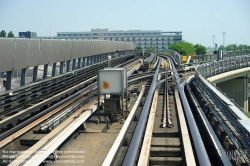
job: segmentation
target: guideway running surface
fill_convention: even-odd
[[[144,128],[148,114],[149,109],[156,83],[157,75],[158,77],[159,69],[162,61],[161,59],[158,65],[153,79],[150,87],[148,95],[146,100],[141,114],[135,130],[134,133],[133,137],[131,141],[123,163],[124,166],[130,165],[134,165],[138,151],[140,142],[141,141]]]

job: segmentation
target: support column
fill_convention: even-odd
[[[76,59],[73,59],[72,66],[72,71],[75,70],[76,64]]]
[[[96,63],[99,63],[99,55],[96,55]]]
[[[86,66],[89,66],[89,59],[90,61],[89,57],[86,57]]]
[[[43,75],[43,79],[46,79],[47,78],[48,68],[48,64],[45,64],[44,67]]]
[[[93,56],[90,56],[89,58],[90,62],[89,60],[89,65],[92,65],[93,63]]]
[[[85,67],[86,65],[86,59],[88,58],[83,57],[82,60],[82,67]]]
[[[56,64],[58,63],[53,63],[52,66],[52,77],[56,76]]]
[[[70,60],[67,60],[66,63],[66,72],[69,72],[70,70]]]
[[[25,86],[26,74],[27,69],[26,68],[22,68],[24,69],[21,69],[21,77],[20,86]]]
[[[33,82],[34,84],[37,80],[38,68],[38,67],[39,66],[34,66],[33,71]]]
[[[64,63],[66,62],[63,61],[61,62],[60,63],[60,67],[59,74],[63,74]]]
[[[81,68],[81,58],[78,58],[78,62],[77,67],[78,69]]]
[[[6,75],[7,73],[6,78],[6,91],[11,89],[12,75],[12,71],[7,71]]]
[[[248,78],[246,75],[245,77],[241,77],[233,79],[223,82],[217,83],[216,86],[220,88],[222,91],[226,93],[226,95],[233,99],[240,107],[244,108],[244,111],[248,111]]]

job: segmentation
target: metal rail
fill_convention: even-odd
[[[148,93],[146,100],[144,105],[138,122],[136,128],[134,132],[134,134],[130,143],[130,145],[125,156],[123,163],[124,166],[130,165],[134,165],[135,162],[137,157],[138,151],[142,137],[143,132],[145,124],[147,120],[147,117],[150,106],[152,100],[154,89],[155,91],[156,80],[158,76],[159,69],[162,61],[162,59],[160,59],[154,76]]]
[[[155,89],[152,101],[151,108],[150,110],[145,132],[141,149],[137,165],[148,165],[148,160],[150,155],[150,151],[152,136],[155,117],[156,110],[157,106],[157,102],[159,90],[160,87],[155,87]],[[159,73],[157,81],[159,81],[161,77],[161,76]]]
[[[130,113],[126,119],[126,121],[123,126],[118,135],[111,148],[102,165],[104,166],[113,165],[117,155],[123,143],[129,128],[129,127],[133,120],[135,115],[136,110],[138,107],[145,91],[145,86],[143,85],[140,93]]]
[[[57,92],[55,96],[48,98],[41,102],[23,110],[15,114],[0,121],[0,128],[3,128],[9,124],[10,124],[25,116],[26,116],[32,112],[39,110],[42,107],[54,101],[54,100],[58,100],[62,97],[68,94],[69,95],[75,92],[76,91],[81,90],[86,84],[90,82],[90,83],[96,79],[96,72],[91,70],[92,76],[88,75],[87,78],[85,75],[77,76],[82,81],[78,81],[78,85],[75,81],[75,79],[71,80],[70,85],[70,87],[66,86],[66,90],[65,88],[62,88],[62,91],[64,92],[55,91]],[[88,73],[89,68],[85,68],[87,69],[81,69],[79,73],[80,74]],[[96,71],[100,69],[99,65],[102,63],[94,65],[97,67],[96,70]],[[66,73],[65,76],[66,74],[65,79],[67,75],[72,75],[72,73]],[[60,78],[56,77],[53,79],[57,81]],[[86,80],[88,80],[88,82],[84,81],[84,83],[82,82],[83,78]],[[75,76],[78,71],[79,70],[77,70],[74,72]],[[46,81],[49,82],[51,82],[51,80]],[[64,76],[59,76],[62,78]],[[72,85],[76,85],[74,86],[72,88]],[[58,87],[59,90],[61,87]],[[48,91],[49,91],[49,89],[45,90]],[[30,87],[26,88],[29,89]],[[18,92],[18,89],[17,91],[14,92]],[[44,95],[46,94],[41,93]],[[122,60],[124,58],[123,56]],[[92,67],[94,66],[89,66]],[[68,78],[69,79],[72,77]],[[1,105],[0,108],[1,110]]]
[[[185,112],[189,127],[192,137],[196,152],[198,159],[200,165],[209,166],[211,165],[210,161],[200,134],[192,113],[188,102],[184,91],[184,87],[187,81],[186,79],[181,85],[180,81],[180,77],[179,77],[173,62],[169,57],[165,56],[162,57],[168,58],[171,63],[171,66],[176,78],[176,80],[181,98],[182,102]]]
[[[189,82],[187,85],[187,91],[192,101],[195,106],[200,117],[201,118],[204,125],[212,141],[214,147],[217,152],[218,153],[221,160],[224,165],[228,166],[232,165],[228,158],[228,157],[224,151],[224,150],[220,142],[213,129],[204,113],[197,100],[190,87],[189,86]]]
[[[203,96],[203,98],[207,104],[207,105],[210,109],[210,110],[214,115],[228,136],[244,159],[248,162],[250,161],[250,150],[250,142],[249,137],[245,136],[244,130],[238,120],[232,113],[230,109],[223,102],[211,89],[207,88],[205,84],[201,81],[197,81],[193,83],[196,85],[197,91],[198,89]],[[246,149],[248,153],[247,153],[242,149]],[[213,107],[214,104],[216,104],[216,108]],[[227,120],[226,122],[225,120],[225,116]]]
[[[37,165],[47,158],[46,157],[52,153],[68,136],[92,114],[94,113],[97,108],[96,101],[95,104],[86,110],[85,110],[87,106],[91,106],[88,104],[84,106],[61,124],[54,130],[33,146],[27,151],[18,158],[12,163],[11,164],[19,163],[19,165],[24,165],[28,163],[30,163]],[[89,87],[96,87],[96,83],[94,83]]]
[[[79,69],[73,71],[59,76],[54,77],[50,79],[41,81],[33,84],[28,85],[27,87],[23,87],[13,90],[12,90],[0,95],[1,102],[0,103],[0,114],[2,115],[6,114],[10,114],[10,112],[15,112],[20,110],[25,109],[31,105],[31,104],[35,104],[50,97],[63,91],[69,88],[73,85],[79,84],[83,81],[88,79],[94,76],[99,69],[106,67],[108,62],[104,61],[96,64]],[[128,56],[123,56],[125,57],[116,58],[111,60],[111,61],[113,65],[119,63],[126,58],[130,57]],[[28,101],[27,98],[31,98]],[[78,89],[80,88],[79,86]]]

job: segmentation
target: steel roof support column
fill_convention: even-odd
[[[21,77],[20,86],[25,86],[26,73],[27,69],[26,68],[22,68],[24,69],[21,69]]]
[[[47,78],[48,70],[48,64],[45,64],[44,67],[43,75],[43,79],[46,79]]]
[[[38,67],[39,66],[34,66],[33,71],[33,83],[37,81]]]
[[[64,63],[66,62],[63,61],[59,63],[61,64],[60,65],[59,74],[63,74]]]
[[[6,80],[6,91],[11,89],[12,75],[13,72],[11,71],[7,71]]]
[[[78,69],[81,68],[81,59],[83,58],[78,58],[78,62],[77,67]]]
[[[76,64],[76,59],[73,59],[72,66],[72,71],[75,70]]]
[[[56,74],[56,63],[53,63],[52,66],[52,76],[53,78]]]

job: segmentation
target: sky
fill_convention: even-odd
[[[215,42],[218,46],[223,45],[223,36],[222,32],[225,32],[225,45],[232,44],[245,44],[250,45],[250,0],[0,0],[0,31],[4,29],[7,33],[12,30],[16,37],[19,32],[28,31],[37,32],[37,36],[50,36],[50,22],[51,26],[52,36],[56,36],[58,32],[76,32],[89,31],[93,28],[109,28],[112,30],[151,30],[174,31],[182,31],[183,40],[196,44],[201,44],[207,47],[212,47],[213,43],[213,34],[215,37]]]

